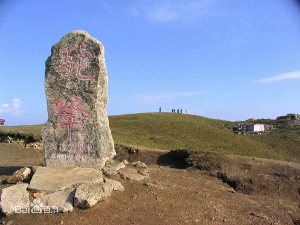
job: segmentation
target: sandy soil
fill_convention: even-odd
[[[125,188],[125,192],[114,192],[105,202],[101,202],[92,208],[87,210],[75,209],[72,213],[58,214],[17,214],[1,218],[2,224],[48,224],[292,224],[300,224],[300,165],[284,162],[262,159],[256,159],[247,157],[231,156],[216,153],[200,152],[192,154],[185,150],[168,152],[132,146],[120,146],[122,150],[118,156],[119,160],[126,159],[131,162],[138,160],[146,163],[150,171],[150,179],[142,181],[120,180]],[[0,144],[0,178],[2,182],[1,189],[7,186],[5,179],[17,169],[23,166],[32,166],[41,164],[43,160],[43,152],[38,150]]]

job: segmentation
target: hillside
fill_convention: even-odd
[[[299,150],[300,142],[296,132],[294,135],[287,135],[284,133],[272,133],[266,134],[256,137],[245,135],[237,135],[222,129],[224,127],[229,127],[232,123],[226,121],[216,120],[198,116],[190,115],[166,113],[145,113],[141,114],[135,114],[112,116],[109,117],[110,125],[114,141],[118,144],[124,144],[142,146],[152,148],[169,150],[182,149],[212,151],[236,155],[249,156],[265,158],[270,158],[295,162],[300,163],[300,155]],[[25,133],[31,132],[35,135],[40,136],[40,131],[43,125],[35,125],[33,126],[1,127],[0,131],[26,132]]]
[[[236,155],[249,156],[278,159],[283,160],[296,162],[300,163],[300,156],[299,151],[294,151],[300,147],[300,143],[292,146],[292,150],[288,148],[290,141],[284,142],[279,139],[273,138],[273,133],[262,135],[258,138],[250,136],[238,135],[222,129],[224,127],[229,127],[232,123],[226,121],[216,120],[198,116],[190,115],[166,113],[146,113],[144,114],[137,114],[113,116],[110,117],[110,125],[115,143],[129,144],[160,149],[184,149],[212,151]],[[280,150],[275,146],[278,144],[284,145],[284,151]],[[270,137],[272,145],[269,142]]]

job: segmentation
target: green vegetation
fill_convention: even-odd
[[[137,114],[113,116],[110,117],[110,125],[115,143],[143,146],[152,148],[173,150],[171,149],[185,149],[196,150],[213,151],[235,155],[249,156],[275,159],[291,161],[300,163],[300,154],[295,154],[297,145],[293,145],[293,150],[286,147],[283,151],[273,147],[268,141],[263,141],[265,137],[267,140],[269,134],[261,135],[257,138],[252,136],[244,135],[237,135],[225,130],[219,128],[233,127],[237,124],[226,121],[216,120],[198,116],[180,114],[164,113],[146,113],[144,114]],[[272,140],[276,146],[276,141]],[[288,143],[284,143],[286,146]]]
[[[40,140],[38,139],[31,133],[23,133],[10,131],[6,132],[4,131],[0,131],[0,137],[7,136],[8,136],[14,139],[24,140],[29,141],[35,141]]]
[[[300,138],[299,129],[295,129],[273,132],[267,134],[251,136],[249,135],[237,135],[231,132],[221,129],[235,126],[237,124],[226,121],[216,120],[198,116],[169,113],[145,113],[141,114],[136,114],[112,116],[109,117],[110,122],[110,126],[115,143],[120,144],[126,144],[142,146],[153,148],[169,150],[181,149],[196,150],[213,151],[235,155],[249,156],[276,159],[290,161],[300,163]],[[35,136],[40,135],[40,131],[43,125],[36,125],[34,126],[1,127],[0,131],[4,131],[32,132]]]
[[[0,128],[0,132],[4,133],[13,133],[13,136],[19,134],[31,134],[37,139],[41,139],[41,129],[42,129],[44,125],[42,124],[38,125],[34,125],[20,126],[1,126]]]
[[[282,130],[268,133],[268,134],[251,136],[247,137],[252,140],[259,141],[263,143],[269,147],[270,148],[275,149],[277,155],[281,156],[283,160],[295,162],[300,163],[300,129],[296,130],[291,130],[285,129],[287,130]]]

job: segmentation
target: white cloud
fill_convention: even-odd
[[[202,92],[172,92],[170,93],[166,93],[150,95],[139,95],[135,96],[135,99],[142,102],[155,102],[168,99],[171,99],[182,96],[188,97],[189,96],[196,96],[204,93]]]
[[[24,110],[22,110],[21,105],[21,100],[18,98],[14,98],[13,100],[12,98],[13,105],[11,108],[10,105],[6,103],[2,103],[0,109],[0,113],[11,114],[15,116],[20,116],[23,112],[24,114]]]
[[[19,98],[15,98],[11,101],[13,101],[14,108],[20,108],[21,106],[21,102]]]
[[[0,108],[8,108],[9,106],[10,105],[5,103],[0,105],[3,106]]]
[[[167,0],[163,0],[161,1],[146,1],[141,4],[134,6],[131,10],[132,14],[135,15],[143,16],[150,20],[154,22],[161,22],[161,23],[177,21],[192,21],[200,17],[210,14],[210,7],[216,0],[204,0],[200,1],[196,0],[175,0],[171,1]]]
[[[266,83],[277,82],[285,80],[298,79],[300,79],[300,71],[296,71],[292,72],[286,73],[271,77],[262,79],[255,81],[255,83]]]

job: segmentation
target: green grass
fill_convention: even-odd
[[[220,128],[233,126],[235,124],[227,121],[216,120],[198,116],[172,113],[144,113],[142,114],[134,114],[113,116],[109,116],[110,126],[115,143],[135,145],[167,150],[184,149],[196,150],[213,151],[235,155],[249,156],[276,159],[290,161],[300,163],[300,157],[299,153],[300,141],[299,134],[294,130],[281,133],[275,132],[269,134],[253,136],[237,135],[231,132],[223,130]],[[1,127],[0,130],[24,132],[31,132],[36,135],[40,135],[40,131],[43,125],[36,125],[34,126]]]
[[[271,132],[269,133],[264,135],[260,135],[250,136],[249,138],[253,140],[260,141],[260,142],[265,144],[270,148],[275,149],[277,155],[281,155],[284,156],[284,160],[289,161],[297,162],[300,163],[300,130],[284,130],[282,131]]]
[[[234,134],[231,132],[220,129],[224,126],[228,127],[231,123],[227,121],[216,120],[197,116],[180,114],[164,113],[147,113],[143,114],[137,114],[113,116],[110,117],[110,126],[115,143],[129,144],[161,149],[185,149],[198,150],[213,151],[235,155],[249,156],[275,159],[291,161],[300,163],[300,157],[295,156],[283,151],[279,151],[266,143],[247,136]]]
[[[36,125],[18,126],[1,126],[0,128],[0,132],[9,133],[7,132],[22,133],[27,134],[32,133],[37,139],[41,139],[41,129],[43,128],[44,124],[39,124],[41,125]]]

